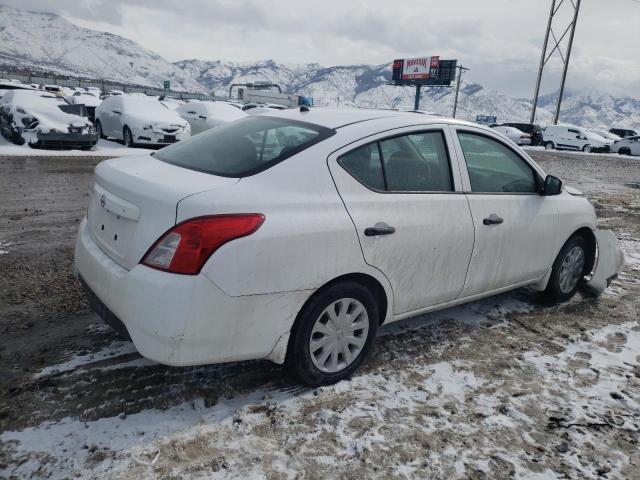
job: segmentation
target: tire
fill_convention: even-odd
[[[95,127],[97,132],[100,139],[106,139],[107,137],[108,136],[104,135],[101,124],[102,123],[98,120],[96,120],[95,123]]]
[[[591,145],[587,144],[588,145],[583,146],[582,151],[585,153],[591,153],[592,151],[592,149]]]
[[[315,294],[305,305],[299,313],[291,333],[285,364],[289,373],[303,383],[312,386],[329,385],[350,377],[370,352],[374,342],[379,321],[379,308],[371,291],[362,285],[352,281],[340,281]],[[353,312],[357,309],[363,309],[354,319],[346,318],[347,324],[335,324],[331,317],[331,310],[337,323],[342,316],[342,312]],[[313,339],[318,346],[314,352],[311,345]],[[346,338],[352,338],[355,343],[348,343]],[[347,355],[354,355],[350,363]]]
[[[544,144],[545,150],[550,150],[555,149],[555,146],[553,142],[547,142]]]
[[[123,131],[123,142],[125,146],[131,148],[135,147],[135,142],[134,144],[133,139],[131,131],[128,126],[124,126]]]
[[[560,251],[554,262],[551,275],[547,286],[544,292],[546,299],[553,303],[559,303],[567,301],[572,298],[583,282],[584,271],[587,259],[587,244],[583,237],[579,235],[575,235],[567,241]]]
[[[630,149],[626,148],[621,148],[618,153],[621,155],[631,155],[631,153]]]

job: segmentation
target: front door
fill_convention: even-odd
[[[329,160],[330,169],[338,190],[353,221],[360,241],[365,261],[384,273],[391,283],[394,294],[394,314],[400,314],[454,300],[462,291],[473,246],[473,226],[467,200],[461,189],[459,168],[452,168],[447,146],[450,140],[450,133],[444,125],[424,130],[408,129],[353,144],[331,156]]]
[[[475,228],[475,244],[462,297],[466,297],[508,287],[540,278],[545,275],[553,261],[555,242],[549,241],[558,227],[558,214],[554,198],[542,196],[538,193],[542,174],[520,154],[496,136],[468,127],[459,127],[457,131],[457,150],[463,157],[467,168],[462,170],[469,175],[464,181]]]

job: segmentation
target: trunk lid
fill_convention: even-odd
[[[186,169],[157,160],[148,154],[139,156],[113,159],[100,163],[95,169],[95,183],[92,191],[88,213],[88,224],[91,236],[98,246],[111,258],[123,267],[129,270],[139,263],[143,256],[156,240],[176,223],[177,206],[180,200],[197,193],[229,187],[237,183],[240,179],[221,177]]]

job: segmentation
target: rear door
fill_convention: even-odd
[[[367,138],[344,148],[329,156],[329,166],[338,190],[353,221],[360,241],[365,261],[383,272],[391,283],[394,293],[394,314],[400,314],[454,300],[462,290],[473,247],[473,226],[467,200],[462,192],[459,169],[450,157],[450,132],[443,124],[395,130]]]
[[[494,134],[472,127],[454,127],[457,152],[461,159],[463,182],[471,210],[475,229],[475,244],[462,296],[466,297],[516,285],[542,277],[551,265],[554,254],[554,242],[549,241],[558,225],[558,214],[554,197],[541,196],[538,192],[543,173],[522,155]]]

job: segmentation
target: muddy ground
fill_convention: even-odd
[[[153,409],[169,412],[188,402],[208,413],[236,398],[247,398],[227,422],[199,422],[196,431],[188,425],[149,439],[142,432],[141,441],[159,452],[155,464],[148,466],[129,447],[90,441],[59,450],[35,452],[4,435],[0,441],[0,477],[116,477],[179,478],[187,476],[294,478],[366,478],[534,478],[640,478],[640,343],[635,343],[640,326],[640,158],[533,151],[532,155],[545,169],[584,191],[595,205],[601,227],[613,229],[634,260],[606,294],[598,299],[579,296],[562,306],[545,306],[534,292],[525,289],[383,329],[375,353],[351,382],[313,391],[294,386],[277,365],[261,362],[192,368],[172,368],[140,362],[134,350],[113,347],[119,339],[91,313],[73,273],[73,247],[77,226],[86,209],[96,158],[0,158],[0,253],[0,289],[0,432],[17,432],[26,428],[72,421],[89,428],[102,418],[124,422]],[[43,369],[80,358],[86,360],[61,372]],[[112,347],[113,355],[93,355]]]

